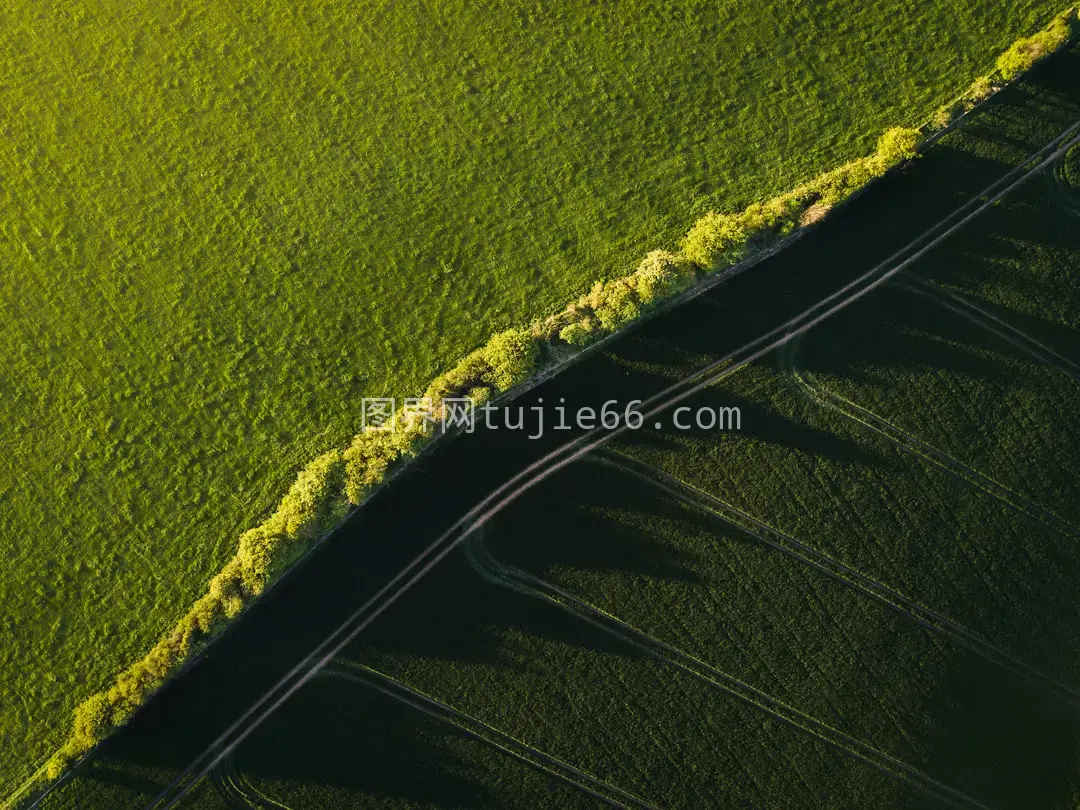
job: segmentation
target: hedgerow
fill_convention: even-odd
[[[732,213],[709,212],[690,227],[677,253],[660,250],[649,253],[631,275],[595,283],[578,301],[527,329],[501,332],[432,381],[424,395],[426,410],[396,411],[390,429],[359,432],[345,450],[325,452],[302,469],[274,512],[262,523],[240,535],[237,552],[209,582],[206,592],[146,655],[119,674],[111,687],[86,699],[75,709],[70,737],[45,765],[46,778],[53,779],[119,727],[179,668],[321,537],[340,524],[349,512],[385,480],[391,469],[417,453],[435,434],[427,429],[429,422],[439,423],[445,398],[471,397],[480,404],[528,380],[559,345],[578,349],[621,328],[706,276],[743,259],[770,243],[822,218],[833,206],[916,154],[924,134],[918,129],[892,128],[881,135],[875,152],[819,176],[788,193]],[[1077,11],[1071,8],[1040,33],[1017,42],[997,60],[997,77],[979,77],[956,106],[938,112],[937,123],[981,99],[1070,40],[1077,22]]]
[[[345,492],[345,455],[336,450],[323,454],[303,468],[273,514],[260,525],[242,534],[236,554],[209,583],[206,592],[147,655],[120,674],[108,690],[94,694],[76,708],[71,736],[46,765],[46,775],[52,779],[125,722],[129,717],[199,645],[208,640],[277,576],[308,549],[314,539],[340,523],[349,507]]]
[[[1027,71],[1039,61],[1062,47],[1071,37],[1076,20],[1076,11],[1071,9],[1057,17],[1050,26],[1030,37],[1015,42],[996,62],[996,68],[1002,79],[1008,81]]]
[[[943,129],[990,96],[1003,85],[1024,73],[1044,58],[1060,49],[1075,36],[1078,23],[1078,8],[1070,8],[1057,16],[1047,27],[1030,37],[1018,40],[996,59],[994,74],[976,78],[965,92],[956,100],[940,107],[934,117],[934,123]]]

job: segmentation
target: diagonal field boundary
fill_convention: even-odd
[[[788,724],[834,747],[952,807],[987,809],[984,805],[972,797],[943,783],[924,772],[858,738],[854,737],[819,719],[805,713],[673,646],[642,631],[619,618],[547,581],[496,560],[476,536],[466,547],[469,562],[481,577],[492,583],[548,602],[663,663],[683,671],[714,688],[721,690]]]
[[[532,487],[628,430],[623,414],[613,429],[598,428],[568,442],[524,468],[474,506],[355,611],[238,718],[148,804],[147,808],[170,808],[282,704],[342,651],[374,620],[477,529]],[[1076,122],[1047,144],[890,257],[778,327],[709,364],[642,402],[640,411],[646,419],[664,411],[714,383],[718,379],[761,358],[880,287],[1079,143]]]

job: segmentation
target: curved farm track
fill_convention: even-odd
[[[645,810],[656,810],[654,806],[637,796],[590,774],[510,735],[393,677],[365,665],[339,658],[321,672],[319,676],[339,678],[373,689],[426,715],[456,728],[468,736],[485,744],[499,752],[565,783],[611,806],[625,808],[636,807]]]
[[[258,791],[237,768],[234,752],[222,760],[211,772],[211,778],[218,790],[235,808],[253,808],[257,810],[293,810],[289,807]]]
[[[1053,182],[1052,186],[1055,200],[1065,208],[1076,216],[1080,216],[1080,146],[1075,146],[1055,163],[1051,171]]]
[[[338,657],[318,672],[318,677],[339,679],[380,693],[420,713],[452,727],[502,754],[567,784],[607,805],[620,808],[658,809],[645,800],[503,732],[498,729],[391,676],[365,665]],[[293,810],[286,805],[257,790],[237,768],[234,751],[211,770],[212,778],[219,791],[237,808],[254,808],[258,810]]]

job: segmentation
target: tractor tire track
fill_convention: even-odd
[[[439,721],[452,726],[503,754],[519,761],[553,778],[557,779],[610,806],[622,808],[636,807],[645,810],[657,810],[656,806],[636,795],[592,775],[556,757],[530,745],[474,717],[371,667],[353,662],[338,659],[319,673],[324,677],[334,677],[360,683]]]
[[[1052,192],[1055,200],[1067,211],[1076,216],[1080,216],[1080,189],[1069,180],[1066,168],[1067,161],[1072,157],[1072,153],[1067,153],[1054,163],[1051,170],[1052,186]],[[1075,158],[1080,167],[1080,154]]]
[[[235,753],[222,760],[211,772],[211,777],[215,785],[230,803],[239,807],[252,808],[256,810],[292,810],[288,806],[269,797],[256,789],[243,775],[236,766]]]
[[[649,635],[613,615],[542,579],[496,560],[477,538],[466,544],[466,555],[477,574],[487,581],[530,597],[543,600],[637,649],[664,664],[687,673],[711,687],[724,692],[791,726],[799,729],[823,742],[856,758],[949,806],[988,809],[981,802],[899,759],[812,716],[807,714],[665,642]]]
[[[1080,382],[1080,366],[1030,335],[1002,319],[966,296],[920,277],[913,277],[908,281],[898,283],[898,287],[920,295],[972,322],[1048,366],[1060,372],[1074,381]]]
[[[1012,490],[945,452],[931,445],[858,404],[811,381],[799,371],[792,358],[786,373],[807,398],[820,407],[833,411],[882,436],[898,447],[998,501],[1010,509],[1056,532],[1072,539],[1080,539],[1080,529],[1051,510]]]
[[[965,648],[991,663],[1049,692],[1073,707],[1080,708],[1080,691],[1028,664],[957,621],[924,605],[874,578],[773,527],[741,509],[654,466],[612,450],[603,450],[589,461],[613,468],[639,479],[697,510],[726,523],[766,545],[807,565],[848,587],[891,608],[920,626]]]

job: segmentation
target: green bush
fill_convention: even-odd
[[[919,144],[922,140],[922,134],[920,130],[907,128],[895,127],[886,131],[878,140],[876,152],[872,159],[881,173],[889,168],[916,157]]]
[[[575,346],[583,346],[588,344],[593,338],[594,334],[594,330],[588,321],[580,321],[569,324],[559,332],[560,339],[569,344]]]
[[[878,175],[877,167],[872,159],[864,158],[843,165],[834,170],[823,175],[810,184],[819,197],[822,204],[830,208],[863,187]]]
[[[744,255],[748,236],[739,218],[735,216],[710,212],[696,222],[684,238],[681,248],[681,255],[687,260],[706,270],[713,270],[722,265],[735,263]]]
[[[423,425],[419,422],[407,424],[402,413],[396,421],[396,429],[391,431],[368,431],[357,434],[342,456],[345,461],[345,497],[351,505],[359,504],[370,490],[383,481],[390,466],[404,456],[413,452],[425,436]]]
[[[998,72],[1004,80],[1008,81],[1027,71],[1039,61],[1062,47],[1070,38],[1072,31],[1072,25],[1076,18],[1076,10],[1070,10],[1056,18],[1050,26],[1030,37],[1016,41],[997,61],[996,66]]]
[[[79,747],[88,750],[99,741],[105,738],[114,728],[112,720],[112,705],[105,693],[100,692],[93,695],[78,706],[74,712],[74,718],[72,736],[72,742]]]
[[[598,284],[593,294],[596,301],[594,313],[602,328],[609,333],[617,330],[640,316],[642,312],[635,285],[626,279],[618,279],[604,284]]]
[[[291,539],[306,541],[312,540],[339,520],[347,507],[344,500],[340,495],[343,481],[344,463],[341,453],[335,449],[318,457],[301,470],[296,480],[283,498],[273,516],[267,522],[272,531],[280,532]]]
[[[639,265],[634,274],[637,293],[641,303],[646,306],[669,297],[691,286],[697,278],[692,263],[668,251],[657,250],[649,253]]]
[[[469,391],[479,386],[485,386],[497,392],[503,392],[528,379],[536,369],[539,358],[539,348],[536,337],[524,330],[507,330],[492,337],[485,346],[467,355],[452,369],[436,378],[429,386],[425,394],[437,404],[439,400],[466,396]]]
[[[995,85],[989,77],[985,76],[980,76],[971,85],[966,95],[967,100],[972,104],[976,104],[990,97],[995,92]]]
[[[481,352],[490,369],[483,380],[497,391],[503,392],[527,380],[535,372],[539,356],[539,348],[534,340],[527,332],[520,330],[509,330],[493,336]]]

